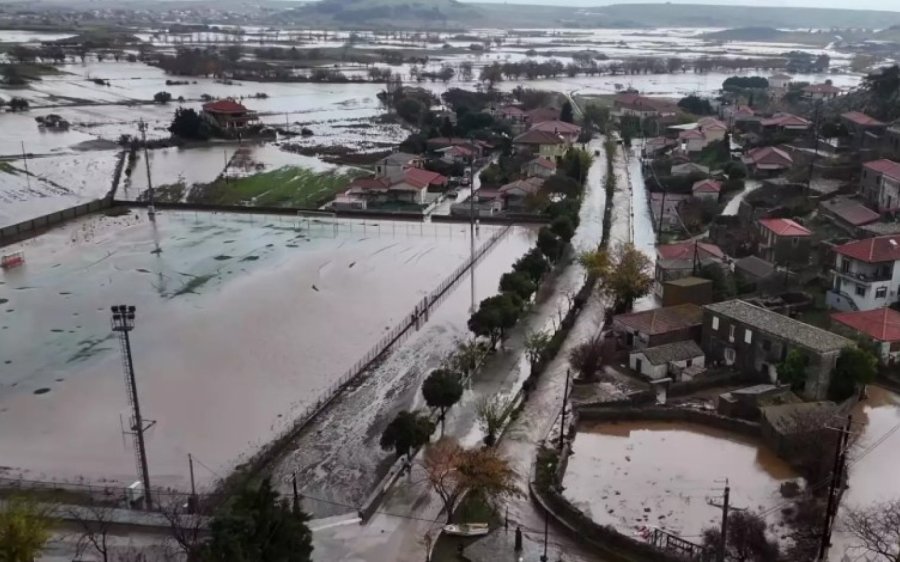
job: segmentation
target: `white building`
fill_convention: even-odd
[[[900,235],[890,235],[854,241],[834,248],[836,259],[832,275],[832,285],[826,296],[826,301],[829,306],[842,311],[871,310],[888,306],[897,301],[900,286]]]
[[[682,370],[691,367],[705,367],[705,356],[700,347],[692,340],[687,340],[661,345],[632,352],[629,357],[629,366],[635,371],[651,379],[656,380],[671,376],[674,380],[679,380]]]
[[[790,84],[793,79],[792,76],[785,74],[777,74],[768,78],[769,87],[772,89],[779,90],[786,89]]]

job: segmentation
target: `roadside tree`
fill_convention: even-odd
[[[425,415],[404,410],[398,413],[385,429],[380,439],[380,447],[385,450],[393,450],[398,458],[405,455],[411,460],[410,454],[412,450],[421,446],[428,442],[435,428],[430,419]]]
[[[572,369],[576,371],[582,380],[592,380],[597,371],[602,367],[605,355],[604,340],[600,335],[598,335],[572,348],[569,355],[569,363]]]
[[[859,558],[874,562],[897,562],[900,558],[900,500],[895,499],[858,509],[852,509],[842,518],[844,526],[854,539],[850,549],[860,554]]]
[[[724,560],[731,562],[770,562],[778,559],[779,555],[778,543],[767,538],[765,520],[758,515],[749,511],[733,511],[729,514],[727,536],[724,546],[725,552]],[[715,549],[719,549],[723,543],[720,529],[712,527],[703,530],[703,545]]]
[[[541,278],[550,270],[550,265],[539,249],[534,248],[513,264],[513,271],[522,272],[528,275],[536,284],[540,282]]]
[[[621,243],[616,246],[610,256],[610,266],[598,277],[600,293],[613,302],[613,310],[618,313],[630,310],[636,300],[648,294],[652,288],[653,280],[650,259],[631,243]]]
[[[514,294],[524,301],[528,301],[536,290],[536,286],[533,280],[524,272],[513,271],[503,274],[500,279],[499,288],[501,292]]]
[[[507,460],[499,455],[498,451],[492,447],[467,449],[451,438],[443,438],[426,449],[423,464],[425,470],[427,483],[440,498],[447,516],[447,522],[452,523],[453,513],[465,494],[480,494],[489,499],[516,496],[521,494],[516,485],[517,476]]]
[[[0,561],[7,562],[33,562],[44,549],[50,537],[50,531],[51,521],[46,510],[33,501],[19,497],[15,497],[6,501],[0,511]]]
[[[459,373],[446,369],[435,369],[425,380],[422,387],[422,393],[428,406],[440,409],[441,432],[443,436],[446,411],[460,400],[464,390],[461,382]]]
[[[311,562],[313,549],[311,532],[308,526],[309,516],[299,509],[293,509],[287,500],[280,497],[267,477],[257,488],[245,488],[226,509],[214,517],[210,524],[209,559],[215,562]]]
[[[557,262],[562,256],[564,249],[564,243],[553,232],[550,228],[545,226],[538,231],[537,247],[546,258],[553,263]]]
[[[509,293],[504,293],[485,299],[481,302],[477,311],[473,313],[468,322],[468,327],[475,335],[490,338],[491,348],[496,347],[497,342],[504,339],[506,331],[514,326],[518,319],[521,312],[522,302],[516,295]]]
[[[499,431],[501,430],[507,409],[507,403],[498,397],[485,395],[480,398],[476,404],[476,412],[479,425],[484,433],[483,441],[486,446],[491,447],[496,443]]]
[[[544,331],[530,333],[526,338],[525,345],[526,356],[529,361],[530,371],[530,375],[533,376],[537,365],[546,358],[548,352],[551,346],[553,338],[551,334]]]

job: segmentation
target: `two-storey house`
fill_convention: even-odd
[[[826,296],[826,303],[832,308],[843,311],[862,310],[871,310],[887,306],[898,300],[898,289],[900,289],[900,235],[890,235],[854,241],[838,246],[834,250],[836,256],[832,276],[832,285]]]
[[[884,159],[864,163],[861,175],[861,193],[866,200],[880,212],[888,212],[900,209],[900,162]]]
[[[758,221],[758,248],[757,255],[763,259],[772,263],[783,265],[808,265],[811,248],[812,232],[795,221],[787,218],[765,218]]]
[[[778,382],[777,365],[784,361],[789,352],[796,349],[807,357],[806,379],[802,394],[809,400],[821,400],[826,397],[831,377],[838,356],[843,348],[854,345],[851,340],[772,311],[741,300],[731,300],[704,306],[701,345],[707,356],[707,363],[720,362],[735,366],[747,374],[757,373],[772,383]]]

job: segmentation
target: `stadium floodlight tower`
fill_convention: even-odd
[[[130,427],[130,432],[134,438],[135,452],[138,470],[140,472],[143,490],[143,498],[146,509],[152,509],[152,503],[148,463],[145,445],[144,433],[147,428],[142,418],[138,396],[129,334],[134,328],[136,306],[114,305],[111,308],[112,316],[111,325],[114,332],[118,331],[123,354],[123,364],[129,401],[132,409],[132,417]]]

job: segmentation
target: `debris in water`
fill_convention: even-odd
[[[348,268],[353,268],[355,266],[356,262],[354,261],[349,264]]]
[[[214,259],[218,261],[223,261],[227,260],[232,259],[232,257],[227,255],[219,255],[214,257]]]
[[[36,395],[40,395],[45,394],[50,392],[50,388],[45,387],[35,390],[34,393]]]
[[[316,291],[317,292],[319,292],[319,290],[316,285],[312,285],[312,289]]]

